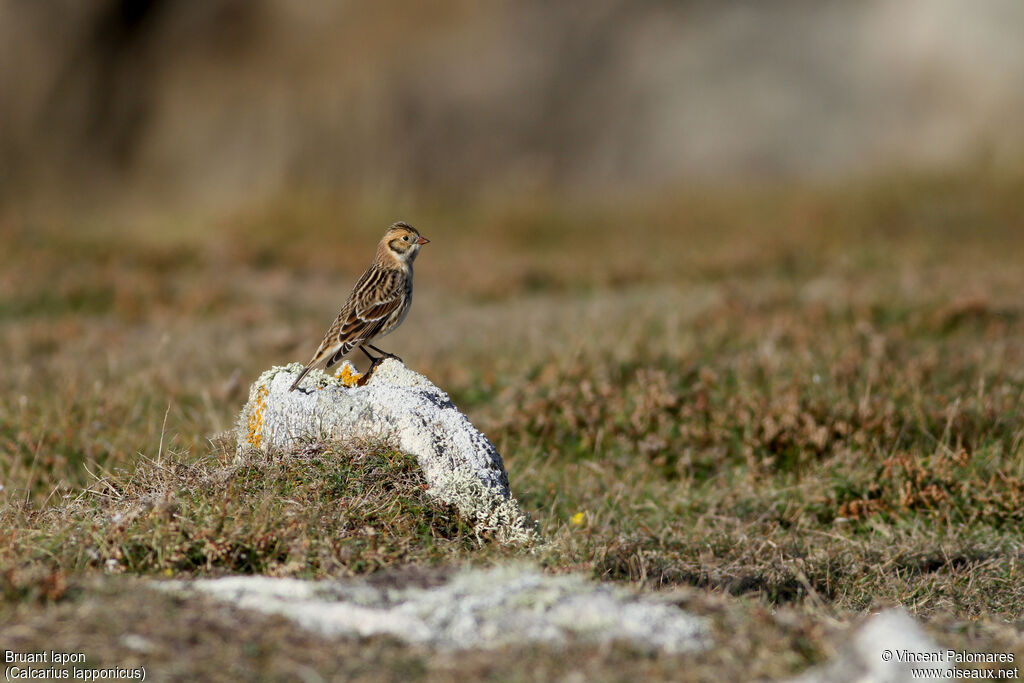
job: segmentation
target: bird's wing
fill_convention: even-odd
[[[405,298],[402,272],[371,268],[357,283],[338,317],[322,343],[316,358],[330,357],[326,365],[328,369],[356,346],[369,341],[379,334],[398,308],[402,306]]]
[[[339,319],[344,318],[337,334],[337,340],[344,344],[351,344],[351,348],[363,341],[368,341],[378,334],[397,309],[403,305],[405,297],[403,272],[391,270],[378,270],[369,277],[361,280],[354,289]]]
[[[392,316],[405,302],[404,274],[400,271],[381,269],[371,267],[358,280],[341,311],[322,341],[316,352],[292,387],[297,386],[302,377],[313,367],[326,359],[326,370],[359,344],[370,341],[377,335]]]

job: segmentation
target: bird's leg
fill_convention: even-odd
[[[360,386],[364,385],[372,375],[378,365],[386,358],[394,358],[400,362],[404,362],[398,356],[385,352],[378,348],[370,344],[363,344],[358,347],[371,361],[371,365],[367,371],[359,381],[358,384]],[[367,346],[382,355],[375,357],[366,350]]]
[[[369,346],[368,344],[366,345],[360,345],[359,347],[363,352],[371,361],[371,365],[358,381],[356,386],[364,386],[369,380],[379,363],[384,360],[385,356],[375,357],[365,350],[365,346]],[[371,347],[379,352],[375,347]]]
[[[368,346],[376,352],[381,354],[382,358],[392,358],[404,364],[401,358],[396,355],[382,351],[382,350],[370,344],[365,344],[365,346]]]

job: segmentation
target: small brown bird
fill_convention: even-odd
[[[313,367],[327,359],[325,369],[329,369],[351,350],[357,347],[376,365],[384,357],[398,357],[380,350],[369,342],[394,330],[403,322],[411,306],[413,290],[413,263],[422,245],[430,242],[413,227],[403,222],[396,222],[388,228],[378,246],[374,262],[357,281],[340,312],[312,358],[289,389],[294,390]],[[366,346],[382,356],[374,357],[367,351]]]

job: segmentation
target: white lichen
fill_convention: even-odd
[[[475,534],[492,536],[502,543],[521,545],[533,545],[541,541],[536,525],[520,508],[515,498],[497,495],[470,472],[463,470],[454,470],[439,477],[427,492],[441,501],[455,507],[461,516],[472,522]]]
[[[575,575],[549,576],[529,566],[515,565],[459,572],[442,585],[429,588],[413,586],[381,588],[359,581],[309,581],[263,577],[232,577],[160,584],[163,588],[176,591],[198,591],[241,607],[286,616],[304,627],[326,635],[368,636],[382,634],[447,650],[470,648],[496,648],[524,642],[558,645],[574,640],[601,643],[624,641],[644,650],[674,653],[699,651],[709,644],[710,636],[706,621],[652,596],[645,598],[619,586],[597,583]]]

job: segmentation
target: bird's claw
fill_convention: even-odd
[[[356,386],[365,386],[382,360],[384,360],[384,357],[380,357],[373,359],[370,366],[367,370],[356,382]]]

